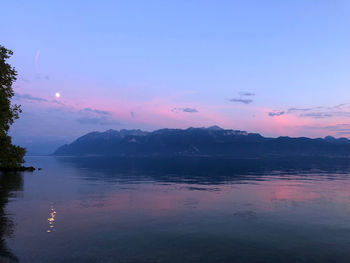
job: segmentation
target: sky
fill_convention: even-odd
[[[0,22],[1,45],[15,52],[9,62],[18,70],[18,79],[14,85],[15,95],[13,102],[22,105],[23,112],[10,131],[15,142],[29,147],[33,152],[48,152],[63,143],[69,143],[86,132],[138,128],[145,130],[153,130],[161,128],[182,128],[218,125],[224,128],[260,133],[265,136],[322,137],[329,135],[337,137],[350,137],[350,4],[347,0],[174,0],[145,0],[121,1],[113,0],[85,1],[2,0]]]

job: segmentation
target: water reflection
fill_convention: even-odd
[[[13,236],[14,232],[14,223],[10,217],[6,212],[6,207],[10,199],[15,197],[17,191],[23,191],[23,180],[21,174],[17,173],[10,173],[2,174],[0,173],[0,263],[7,262],[18,262],[17,258],[11,251],[7,246],[5,238]]]
[[[46,232],[48,233],[55,232],[55,222],[56,212],[54,206],[53,202],[52,204],[51,202],[50,207],[49,218],[47,219],[48,223],[48,227],[49,226]]]
[[[57,157],[58,161],[88,172],[82,173],[84,179],[116,181],[122,183],[153,181],[169,183],[185,182],[191,184],[212,185],[229,183],[246,183],[249,181],[252,183],[265,180],[269,180],[274,176],[284,176],[287,180],[291,174],[290,178],[294,180],[298,177],[303,180],[314,180],[317,178],[308,176],[317,174],[318,180],[347,179],[350,171],[350,163],[348,159],[344,158],[315,158],[311,157],[295,158],[245,159],[211,158],[161,158],[157,157],[141,158],[135,157],[131,158],[99,157]]]

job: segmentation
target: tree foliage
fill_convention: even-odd
[[[7,61],[13,53],[13,52],[0,45],[0,168],[15,168],[20,166],[24,162],[23,158],[25,154],[25,149],[21,147],[13,145],[11,138],[8,133],[11,126],[14,122],[16,118],[17,120],[21,111],[20,105],[12,104],[11,101],[14,95],[14,91],[12,87],[17,78],[17,72]]]

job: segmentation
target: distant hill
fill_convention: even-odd
[[[140,130],[108,130],[104,132],[94,132],[86,134],[70,144],[64,145],[56,150],[54,155],[61,156],[89,156],[93,155],[118,156],[220,156],[240,158],[254,158],[286,156],[316,156],[339,157],[346,157],[350,156],[350,140],[343,138],[338,139],[328,136],[323,139],[322,138],[312,139],[304,137],[296,138],[287,137],[269,138],[264,137],[258,134],[237,130],[223,129],[217,126],[206,128],[168,129],[162,129],[151,132],[147,132]]]

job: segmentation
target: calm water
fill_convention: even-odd
[[[346,160],[283,160],[277,161],[249,160],[179,159],[174,160],[149,158],[145,159],[127,158],[121,159],[33,157],[27,157],[27,164],[44,168],[41,172],[0,175],[0,262],[28,262],[32,263],[51,262],[272,262],[350,262],[350,163]]]

